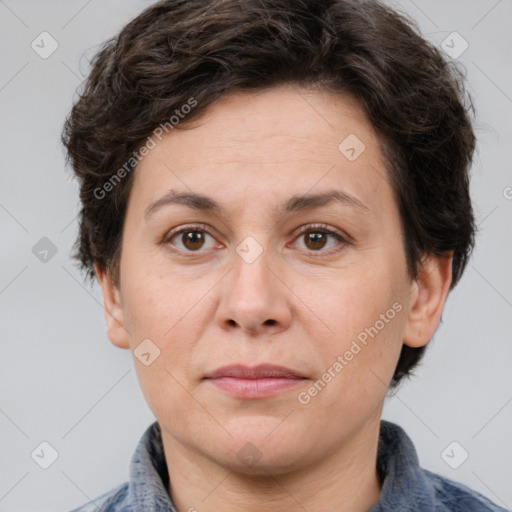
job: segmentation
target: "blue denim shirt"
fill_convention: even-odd
[[[480,494],[461,484],[421,468],[412,442],[401,427],[381,419],[377,466],[383,480],[380,499],[368,512],[463,512],[507,511]],[[130,480],[77,509],[71,512],[177,512],[166,488],[169,477],[161,439],[160,427],[156,421],[144,433],[131,460],[130,469]]]

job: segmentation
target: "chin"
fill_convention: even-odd
[[[244,421],[230,422],[228,429],[233,437],[227,435],[221,440],[213,440],[209,443],[208,456],[212,461],[235,473],[266,476],[270,474],[276,475],[290,473],[307,465],[309,459],[314,457],[314,446],[309,447],[304,441],[311,439],[304,431],[305,440],[298,429],[293,427],[292,422],[287,428],[282,425],[277,426],[281,420],[277,421],[275,417],[258,418],[250,417]]]

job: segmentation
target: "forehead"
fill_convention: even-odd
[[[235,93],[224,97],[209,106],[205,115],[188,123],[185,118],[181,126],[176,127],[162,138],[137,167],[133,192],[146,203],[153,201],[170,189],[186,190],[221,197],[228,202],[235,197],[242,200],[254,197],[283,201],[291,195],[303,194],[312,189],[316,192],[342,185],[344,191],[358,197],[364,202],[377,203],[391,193],[389,185],[379,137],[356,100],[348,96],[285,85],[262,91]]]
[[[313,159],[319,150],[327,158],[331,158],[334,163],[340,155],[338,145],[349,135],[358,137],[370,152],[378,145],[379,140],[376,133],[357,100],[348,95],[330,93],[313,89],[302,89],[296,86],[286,84],[274,88],[261,91],[233,93],[218,100],[208,107],[205,116],[188,124],[185,116],[184,123],[172,132],[176,141],[188,138],[188,130],[193,130],[196,147],[196,151],[188,157],[190,161],[201,158],[212,150],[228,148],[233,156],[246,157],[257,156],[260,162],[274,162],[269,155],[258,153],[263,143],[282,154],[299,152],[302,157],[309,155]]]

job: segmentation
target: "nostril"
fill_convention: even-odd
[[[264,322],[265,325],[275,325],[276,323],[277,322],[273,319],[269,319]]]

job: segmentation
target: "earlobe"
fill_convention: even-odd
[[[120,293],[118,288],[107,271],[100,269],[96,263],[94,267],[97,278],[101,288],[102,292],[107,333],[109,340],[117,347],[126,349],[130,348],[129,339],[129,334],[126,330],[124,312]]]
[[[432,255],[423,260],[417,279],[411,284],[411,298],[410,305],[403,343],[411,347],[420,347],[428,343],[437,329],[450,287],[452,276],[452,264],[453,252],[446,256]]]

